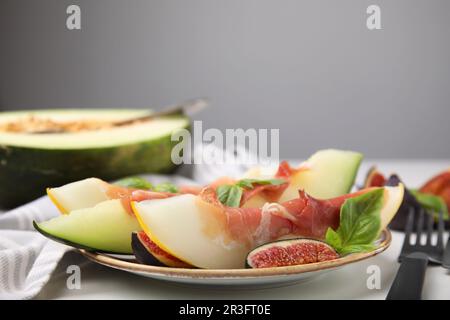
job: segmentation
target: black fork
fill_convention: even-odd
[[[444,250],[444,226],[443,211],[439,212],[438,217],[437,240],[433,245],[432,241],[434,230],[434,215],[430,213],[426,214],[425,209],[420,209],[418,220],[416,224],[416,238],[414,243],[411,242],[414,229],[414,224],[416,213],[412,207],[409,212],[405,230],[405,237],[399,259],[401,263],[400,267],[386,299],[391,300],[420,300],[426,269],[429,262],[435,264],[442,264],[442,258]],[[426,220],[425,243],[421,242],[424,231],[424,220]]]

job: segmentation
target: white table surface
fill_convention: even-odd
[[[398,269],[397,257],[400,251],[403,239],[403,233],[393,232],[393,240],[391,245],[384,253],[372,258],[323,275],[309,282],[279,288],[261,289],[222,289],[193,286],[183,286],[141,277],[131,274],[92,263],[77,253],[69,252],[62,260],[52,276],[49,282],[35,299],[384,299]],[[398,160],[392,161],[378,160],[364,161],[357,180],[360,183],[371,164],[376,163],[379,169],[386,174],[397,172],[407,185],[411,187],[418,187],[430,177],[450,166],[450,160]],[[427,270],[423,292],[423,299],[450,299],[450,270],[446,270],[440,267],[432,266]],[[69,290],[66,285],[68,275],[66,271],[68,266],[76,263],[81,269],[81,288]],[[380,266],[381,273],[381,288],[371,290],[367,288],[366,282],[368,277],[367,268],[372,265]]]

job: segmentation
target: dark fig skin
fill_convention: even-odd
[[[142,264],[158,266],[166,266],[162,263],[151,254],[141,242],[139,239],[137,232],[133,232],[132,235],[132,240],[131,244],[132,246],[133,252],[137,261]]]
[[[418,216],[422,207],[413,195],[409,191],[405,186],[404,193],[404,198],[400,207],[397,213],[394,217],[388,227],[393,230],[404,231],[406,224],[408,215],[410,209],[414,210],[414,228],[416,228],[416,224],[418,220]],[[385,186],[396,186],[402,182],[396,174],[392,174],[386,182]],[[445,221],[445,225],[446,229],[450,229],[450,221]]]
[[[398,211],[391,222],[388,226],[391,230],[404,231],[407,220],[408,215],[410,210],[414,210],[415,215],[414,220],[415,224],[418,220],[418,216],[422,207],[420,203],[416,199],[405,185],[404,194],[404,198],[400,207]],[[392,174],[386,181],[383,176],[375,167],[371,167],[368,172],[365,179],[364,186],[359,189],[370,187],[377,186],[385,180],[382,186],[391,186],[393,187],[398,186],[399,183],[403,183],[400,178],[396,174]],[[450,219],[445,222],[446,229],[450,229]],[[414,224],[414,228],[417,226]]]

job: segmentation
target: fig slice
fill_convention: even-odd
[[[163,266],[179,268],[192,268],[192,266],[184,262],[170,254],[162,249],[147,236],[143,230],[139,232],[132,232],[132,246],[133,252],[137,261],[142,264],[158,266]]]
[[[381,187],[385,186],[386,182],[386,179],[382,173],[374,166],[372,166],[369,170],[367,174],[365,179],[363,188],[376,187]]]
[[[246,261],[246,266],[249,268],[263,268],[287,266],[299,265],[320,262],[337,259],[339,255],[333,248],[323,241],[307,238],[295,238],[297,239],[280,240],[262,245],[252,250],[248,255]]]

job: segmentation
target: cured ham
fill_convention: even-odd
[[[229,234],[230,238],[236,241],[246,243],[247,246],[251,248],[280,238],[297,236],[308,237],[319,239],[323,239],[328,227],[335,229],[339,226],[340,208],[346,199],[358,196],[373,189],[366,189],[329,200],[319,200],[309,196],[303,191],[299,191],[299,198],[279,204],[277,203],[267,203],[261,208],[232,208],[224,206],[218,201],[215,193],[212,188],[205,188],[199,196],[204,201],[211,204],[220,210],[225,217],[226,224],[224,228]]]
[[[276,173],[273,178],[277,179],[281,179],[285,181],[285,183],[276,185],[268,184],[257,184],[251,189],[246,189],[244,190],[240,205],[242,207],[261,207],[267,202],[277,202],[288,187],[290,183],[290,179],[293,174],[298,172],[304,169],[295,169],[290,166],[287,161],[280,162],[280,164]]]

